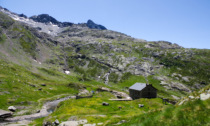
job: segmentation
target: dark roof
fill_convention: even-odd
[[[146,87],[146,84],[144,83],[136,83],[130,87],[128,88],[131,89],[140,91]]]

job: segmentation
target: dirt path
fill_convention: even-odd
[[[27,120],[29,121],[32,120],[39,118],[45,117],[47,116],[54,111],[56,107],[60,102],[70,99],[74,99],[77,97],[75,96],[67,96],[69,97],[62,98],[52,101],[46,102],[43,106],[39,113],[35,113],[30,115],[16,116],[17,117],[7,118],[5,121],[5,122],[0,123],[0,126],[3,125],[12,125],[9,123],[13,122],[11,123],[16,123],[20,121]]]
[[[7,118],[4,122],[0,122],[0,126],[14,126],[25,125],[29,124],[32,120],[39,118],[45,117],[47,116],[54,111],[58,104],[63,101],[70,99],[76,99],[76,96],[70,96],[66,97],[55,100],[47,102],[43,105],[39,113],[34,113],[30,115],[26,115],[18,116],[10,118]],[[104,91],[106,91],[111,93],[115,95],[116,97],[119,96],[124,97],[122,98],[130,99],[129,95],[127,95],[127,94],[123,92],[119,92],[114,90],[109,90],[111,89],[103,87],[99,90]]]

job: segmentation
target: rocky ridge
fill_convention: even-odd
[[[0,67],[1,71],[0,76],[0,97],[3,101],[0,105],[4,106],[5,110],[8,108],[8,104],[12,106],[16,104],[21,105],[37,105],[35,101],[44,97],[52,97],[52,94],[66,93],[69,94],[69,92],[77,94],[75,97],[67,97],[72,100],[76,98],[90,98],[89,100],[95,100],[91,93],[95,93],[97,99],[101,99],[100,97],[114,98],[107,102],[105,98],[103,101],[98,102],[98,105],[102,103],[103,107],[109,107],[113,105],[111,100],[131,100],[128,96],[128,87],[135,82],[151,83],[154,87],[158,89],[158,98],[149,100],[149,105],[154,99],[156,104],[160,98],[168,99],[173,104],[182,99],[179,103],[184,104],[186,100],[198,99],[205,100],[209,100],[209,88],[198,95],[191,95],[185,99],[182,98],[195,91],[209,85],[209,78],[210,50],[186,49],[176,44],[165,41],[148,41],[134,38],[125,34],[106,29],[98,25],[91,21],[81,24],[67,24],[58,21],[54,18],[45,14],[36,16],[29,18],[23,14],[19,15],[11,12],[6,9],[0,8],[0,63]],[[61,125],[72,124],[79,125],[79,120],[70,120],[66,122],[62,122],[63,118],[54,119],[52,116],[53,121],[47,121],[48,116],[55,108],[60,101],[66,100],[66,98],[45,103],[42,108],[39,108],[29,115],[22,115],[28,112],[24,110],[22,111],[9,107],[13,111],[19,116],[7,119],[10,121],[21,121],[25,119],[32,119],[47,116],[42,123],[44,125],[58,125],[61,120]],[[116,105],[114,110],[128,109],[136,111],[128,104],[127,108],[121,105]],[[0,111],[0,117],[6,118],[13,113]],[[145,106],[138,103],[138,111],[145,108],[148,102],[144,102]],[[100,113],[89,115],[97,117],[109,117]],[[57,108],[63,107],[68,100],[61,103]],[[104,123],[95,123],[92,125],[107,125]],[[124,119],[116,124],[127,123]],[[122,115],[113,115],[114,120]],[[28,102],[26,95],[32,96]],[[95,92],[89,92],[95,88]],[[17,96],[12,94],[16,92]],[[94,101],[93,106],[97,103]],[[132,102],[139,102],[137,101],[129,101]]]
[[[42,63],[54,66],[59,66],[65,71],[69,71],[69,73],[75,72],[80,74],[86,76],[84,73],[96,70],[93,74],[89,74],[92,79],[103,81],[107,84],[110,82],[118,83],[123,78],[125,74],[129,73],[132,75],[148,77],[149,76],[161,77],[160,72],[164,70],[169,69],[175,65],[177,65],[177,71],[172,71],[167,75],[167,79],[163,80],[159,80],[161,85],[167,90],[177,90],[187,92],[191,92],[192,89],[196,89],[203,81],[207,82],[207,80],[198,80],[192,75],[184,75],[174,73],[182,70],[186,64],[194,63],[198,64],[194,58],[200,53],[190,49],[185,49],[178,45],[165,41],[149,41],[133,38],[125,34],[109,30],[102,26],[96,24],[89,19],[87,23],[79,24],[75,24],[67,22],[60,22],[47,14],[42,14],[28,18],[23,14],[19,15],[11,12],[4,8],[0,8],[0,11],[8,15],[21,24],[14,23],[14,26],[19,28],[14,29],[3,29],[4,34],[15,39],[19,39],[22,38],[27,41],[35,40],[31,46],[31,48],[23,51],[32,53],[32,62],[36,62],[42,67]],[[32,33],[33,38],[22,35],[15,31],[22,30],[18,27],[22,26]],[[193,83],[191,87],[187,85]],[[175,64],[173,63],[176,61],[180,61]],[[208,63],[204,65],[205,67]]]
[[[106,28],[104,26],[96,24],[91,20],[88,20],[87,23],[76,24],[69,22],[62,22],[58,21],[54,18],[51,16],[47,14],[43,14],[32,16],[28,18],[26,15],[22,14],[18,14],[11,12],[7,9],[2,7],[0,7],[0,11],[6,14],[15,20],[18,21],[22,22],[28,25],[37,29],[38,31],[47,33],[48,34],[55,36],[59,33],[63,31],[67,27],[75,25],[77,27],[86,27],[91,29],[106,30]]]

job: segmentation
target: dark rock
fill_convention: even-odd
[[[41,84],[41,86],[46,86],[46,84]]]
[[[122,96],[120,95],[115,96],[119,99],[122,99]]]
[[[138,104],[139,108],[144,107],[144,104]]]
[[[106,30],[106,28],[104,26],[96,24],[91,20],[88,20],[86,26],[87,24],[87,28],[88,27],[91,29]]]
[[[37,30],[42,30],[42,28],[38,27],[34,28]]]
[[[207,82],[203,81],[199,84],[201,84],[205,85],[206,83]]]
[[[44,126],[52,126],[53,124],[51,122],[47,121],[48,122],[44,122],[43,125]]]
[[[27,18],[27,16],[23,14],[19,14],[18,16],[22,17]]]
[[[34,87],[36,87],[36,85],[30,84],[29,85],[29,86]]]
[[[50,23],[50,22],[54,24],[58,24],[61,22],[59,22],[54,18],[50,16],[47,14],[40,14],[42,15],[34,16],[33,16],[29,18],[37,22],[46,23]]]
[[[36,113],[40,113],[40,109],[39,111],[38,109]]]
[[[62,22],[64,23],[59,23],[59,25],[57,26],[61,27],[65,27],[72,26],[74,24],[70,22]]]
[[[4,119],[12,116],[12,112],[7,111],[3,110],[0,109],[0,120],[4,120]]]
[[[74,24],[70,22],[60,22],[56,20],[56,19],[51,16],[50,16],[47,14],[40,14],[42,15],[34,16],[33,16],[29,18],[37,22],[45,23],[46,24],[51,23],[59,26],[60,27],[66,27],[71,26]]]
[[[57,118],[54,123],[55,125],[59,125],[59,120]]]
[[[109,103],[103,102],[102,105],[105,106],[109,106]]]
[[[43,89],[41,88],[37,89],[40,91]]]
[[[115,125],[121,125],[122,123],[126,123],[128,121],[124,120],[122,120]]]
[[[172,58],[177,59],[181,58],[181,56],[179,55],[177,55]]]

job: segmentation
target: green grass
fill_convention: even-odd
[[[9,62],[0,61],[0,100],[1,98],[0,104],[0,108],[5,110],[8,106],[13,105],[24,105],[37,104],[37,101],[42,98],[47,98],[62,94],[73,94],[77,92],[78,91],[73,88],[68,87],[68,83],[72,81],[74,81],[73,77],[70,77],[63,74],[57,75],[60,74],[55,72],[52,75],[53,71],[51,71],[51,75],[45,76],[46,73],[43,72],[37,73],[32,72],[18,65],[13,64]],[[43,83],[48,85],[44,87],[40,85],[43,84]],[[37,89],[42,88],[41,92]],[[34,85],[36,87],[34,87],[30,85]]]
[[[5,28],[9,28],[14,22],[14,20],[2,12],[0,12],[0,18],[1,16],[0,21],[1,27]]]
[[[86,81],[84,82],[79,80],[77,75],[72,76],[66,75],[54,69],[38,68],[37,67],[36,73],[31,71],[32,70],[30,67],[28,68],[14,64],[10,62],[7,62],[0,60],[0,109],[5,109],[5,111],[8,107],[12,105],[17,106],[33,106],[32,108],[36,108],[41,107],[41,106],[45,101],[50,99],[51,98],[57,99],[59,97],[63,97],[67,95],[73,95],[77,94],[79,89],[85,87],[95,90],[99,87],[101,86],[105,86],[104,84],[93,80]],[[46,84],[46,86],[41,86],[41,84]],[[35,111],[35,109],[33,109],[31,112]],[[37,90],[41,88],[43,89],[41,90]]]
[[[143,76],[138,76],[132,75],[129,73],[125,73],[122,77],[121,82],[115,84],[111,84],[111,86],[119,90],[120,90],[124,91],[137,82],[144,83],[146,83],[145,77]],[[148,78],[148,82],[154,86],[157,90],[158,97],[164,98],[173,99],[171,95],[174,95],[180,97],[186,95],[186,93],[179,91],[179,92],[171,90],[167,90],[162,86],[160,85],[160,81],[153,78],[153,76],[149,76]]]
[[[6,41],[7,37],[5,34],[0,32],[1,36],[0,34],[0,43],[4,43]]]
[[[35,51],[37,44],[36,45],[37,41],[36,37],[29,31],[29,30],[24,27],[18,26],[15,25],[12,30],[12,31],[18,33],[16,34],[21,34],[23,35],[19,36],[18,41],[19,41],[21,46],[22,46],[23,50],[28,53],[34,58],[36,57],[36,53]]]
[[[209,113],[210,115],[210,108],[209,110],[210,104],[210,99],[209,99],[205,101],[197,100],[193,101],[189,101],[187,104],[180,106],[170,106],[166,107],[163,109],[140,115],[130,119],[128,122],[128,123],[123,124],[123,126],[166,126],[209,126],[210,124],[210,118]]]
[[[65,121],[72,116],[76,116],[79,119],[87,119],[89,124],[90,123],[98,123],[103,122],[106,124],[112,124],[116,123],[121,120],[124,119],[138,115],[143,113],[146,112],[160,108],[165,105],[162,104],[162,100],[158,98],[154,99],[140,99],[132,101],[111,101],[108,99],[112,98],[116,98],[111,93],[105,92],[101,92],[97,94],[95,94],[93,98],[77,99],[70,99],[66,101],[60,103],[56,110],[49,116],[44,119],[46,121],[52,121],[56,119],[58,119],[61,121]],[[102,102],[108,102],[110,106],[104,106],[103,107]],[[142,104],[146,105],[142,108],[139,108],[137,104]],[[119,107],[123,107],[120,110]]]
[[[184,82],[187,84],[192,86],[195,83],[193,82],[198,82],[198,83],[203,81],[208,82],[210,77],[210,71],[209,66],[210,62],[210,51],[208,50],[194,50],[194,55],[190,57],[191,56],[186,56],[183,54],[180,56],[184,58],[179,58],[175,59],[174,56],[178,55],[176,54],[172,55],[174,54],[169,53],[166,55],[159,58],[161,63],[165,65],[167,67],[164,69],[170,69],[170,73],[178,73],[182,75],[183,76],[189,76],[193,77],[190,82]],[[180,70],[176,69],[179,68],[180,68]]]

